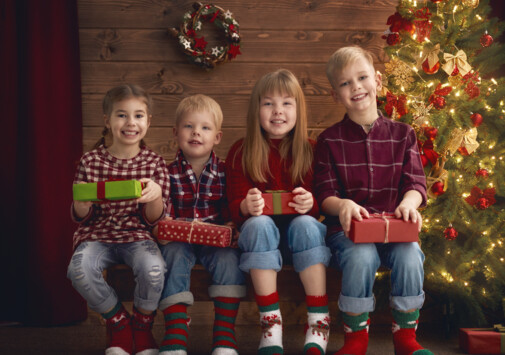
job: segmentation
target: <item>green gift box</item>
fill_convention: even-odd
[[[141,197],[143,185],[140,181],[134,180],[123,180],[119,181],[103,181],[95,183],[75,184],[73,186],[73,199],[77,201],[105,201],[124,200],[133,199]]]

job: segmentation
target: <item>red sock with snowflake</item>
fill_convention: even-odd
[[[369,338],[368,335],[368,330],[370,322],[369,313],[366,312],[356,316],[353,316],[343,313],[344,330],[344,346],[340,350],[332,355],[342,355],[346,354],[361,355],[365,355],[367,350]]]
[[[308,315],[308,321],[305,328],[305,335],[304,354],[309,355],[323,355],[325,354],[329,338],[330,324],[330,320],[328,306],[328,299],[327,295],[319,296],[311,296],[307,295],[306,300]]]
[[[258,350],[258,355],[272,355],[283,354],[282,337],[282,333],[283,329],[282,324],[282,319],[279,307],[279,297],[277,291],[267,296],[254,295],[260,312],[260,322],[262,330],[262,334]]]
[[[101,315],[106,319],[107,341],[106,353],[129,354],[133,354],[133,335],[131,325],[131,319],[129,314],[121,303],[119,303],[110,311]]]
[[[431,351],[423,348],[416,340],[416,331],[418,323],[419,314],[419,310],[407,313],[398,311],[393,309],[392,311],[394,320],[392,327],[394,347],[396,355],[434,355]]]

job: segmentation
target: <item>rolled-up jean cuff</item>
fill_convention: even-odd
[[[370,297],[365,297],[361,298],[345,296],[340,293],[338,303],[339,308],[342,312],[355,313],[359,314],[366,312],[373,312],[375,308],[375,298],[373,295]]]
[[[210,285],[208,291],[210,298],[222,297],[226,297],[241,298],[245,297],[246,293],[246,285]]]
[[[161,311],[175,304],[181,303],[185,304],[189,306],[193,305],[194,301],[194,298],[192,293],[188,291],[184,291],[167,297],[161,300],[158,307]]]
[[[281,270],[282,266],[282,257],[280,251],[277,249],[269,251],[263,252],[245,252],[241,254],[239,268],[243,271],[249,273],[249,269],[275,270],[277,272]]]
[[[92,305],[88,303],[89,308],[94,311],[100,313],[105,313],[107,312],[116,306],[118,302],[118,298],[114,292],[113,292],[101,303],[96,305]]]
[[[325,246],[319,246],[313,248],[296,253],[293,253],[293,265],[296,272],[300,272],[304,270],[308,267],[321,263],[327,267],[331,258],[331,253],[329,248]]]
[[[390,296],[390,307],[396,310],[401,311],[408,311],[414,309],[418,309],[422,308],[425,299],[425,295],[424,290],[420,295],[416,296],[408,296],[404,297],[398,296]]]

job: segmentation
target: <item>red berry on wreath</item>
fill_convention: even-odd
[[[474,127],[479,127],[481,124],[483,120],[483,116],[478,113],[475,113],[470,116],[472,117],[470,117],[473,123]]]
[[[489,175],[489,171],[488,173],[487,169],[481,168],[482,169],[478,169],[475,174],[477,176],[475,177],[480,177],[487,178]]]
[[[442,195],[445,191],[444,190],[444,184],[440,181],[438,181],[434,183],[431,188],[431,192],[435,195],[438,196]]]
[[[493,37],[486,32],[482,37],[481,35],[480,41],[480,45],[481,43],[482,47],[489,47],[493,42]]]
[[[444,231],[444,236],[446,239],[451,241],[456,239],[458,235],[458,233],[456,229],[450,224]]]
[[[429,62],[427,58],[422,64],[422,68],[425,73],[428,74],[433,74],[437,73],[440,67],[440,62],[437,62],[431,69],[429,66]]]
[[[490,203],[488,199],[484,197],[480,197],[475,204],[475,207],[480,210],[484,210],[488,208],[490,205]]]

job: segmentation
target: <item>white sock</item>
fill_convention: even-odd
[[[234,349],[230,348],[218,347],[214,349],[211,355],[238,355],[238,352]]]
[[[330,320],[329,313],[314,313],[308,312],[308,324],[305,336],[305,341],[304,345],[311,343],[317,344],[323,351],[325,353],[329,339],[330,327]]]
[[[259,349],[266,347],[278,346],[282,348],[282,319],[280,309],[275,310],[266,312],[260,312],[260,322],[262,329],[262,334],[259,346]]]

